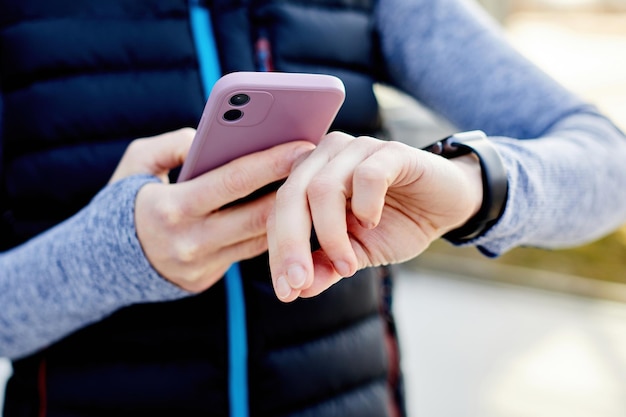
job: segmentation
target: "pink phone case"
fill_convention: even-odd
[[[343,83],[337,78],[329,75],[268,72],[234,72],[226,75],[219,79],[214,86],[206,105],[189,154],[182,168],[178,181],[188,180],[246,154],[267,149],[278,144],[293,140],[306,140],[317,144],[329,128],[343,102],[345,95]]]

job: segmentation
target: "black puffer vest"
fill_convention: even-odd
[[[99,1],[53,0],[0,0],[0,109],[1,241],[3,248],[13,247],[77,212],[106,183],[129,140],[197,124],[204,102],[186,0],[103,0]],[[227,325],[224,286],[221,282],[203,294],[173,302],[136,305],[120,310],[103,321],[83,329],[35,355],[16,361],[7,390],[5,416],[133,416],[142,415],[229,416]],[[364,270],[316,298],[283,304],[273,295],[265,256],[241,263],[247,322],[249,411],[251,416],[389,416],[402,408],[398,396],[397,360],[387,299],[389,280],[383,268]],[[373,81],[381,77],[370,0],[258,1],[215,0],[210,6],[223,71],[252,70],[267,66],[280,71],[323,72],[337,75],[346,83],[347,99],[334,127],[354,133],[372,133],[379,128],[378,108],[372,90]],[[270,45],[269,56],[258,45]]]

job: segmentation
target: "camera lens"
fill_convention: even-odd
[[[236,106],[241,106],[249,102],[250,98],[247,94],[241,93],[240,94],[236,94],[231,97],[229,101],[231,105]]]
[[[223,116],[223,119],[230,122],[235,121],[241,118],[243,114],[244,113],[240,110],[236,109],[233,109],[226,111]]]

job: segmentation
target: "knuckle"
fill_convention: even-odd
[[[270,209],[267,204],[265,207],[255,211],[250,218],[248,226],[249,230],[256,231],[262,231],[266,230],[267,222],[270,215]]]
[[[157,213],[158,219],[166,228],[171,229],[177,229],[186,217],[186,212],[185,208],[183,204],[169,202],[162,202],[157,205],[155,209]]]
[[[366,183],[381,182],[379,181],[384,180],[384,173],[378,166],[371,164],[361,164],[356,168],[354,172],[354,176],[356,181],[362,181]]]
[[[288,158],[276,158],[269,161],[270,168],[273,178],[277,178],[276,179],[285,177],[290,171],[292,167],[292,160]]]
[[[339,188],[339,184],[337,180],[324,175],[320,175],[312,180],[307,187],[306,191],[307,197],[310,201],[321,201],[325,200],[331,196],[341,191]]]
[[[126,149],[126,152],[129,153],[135,152],[142,147],[141,142],[142,144],[143,139],[133,139],[128,145]]]
[[[276,193],[276,202],[286,202],[290,200],[296,196],[300,196],[304,194],[301,190],[301,186],[295,181],[288,180],[280,186]]]
[[[250,176],[245,169],[238,169],[234,170],[227,175],[223,176],[222,184],[227,194],[232,195],[238,195],[246,194],[253,191]]]
[[[349,143],[355,139],[356,138],[344,132],[338,131],[332,131],[325,136],[325,139],[329,139],[331,141],[321,141],[325,144],[331,142],[335,142],[340,141],[344,143]]]
[[[195,220],[196,215],[193,213],[197,204],[193,198],[187,198],[184,195],[164,193],[164,189],[154,190],[151,209],[152,214],[155,218],[156,224],[164,228],[171,233],[180,232],[185,225]]]
[[[293,161],[289,156],[290,154],[285,153],[285,148],[278,149],[274,148],[274,149],[269,150],[265,153],[265,157],[262,163],[264,171],[274,178],[283,177],[287,175],[291,169]]]
[[[143,138],[139,138],[141,139],[135,139],[131,141],[127,147],[126,153],[132,155],[141,155],[148,144],[149,139]]]
[[[390,141],[386,142],[381,142],[380,147],[384,149],[388,152],[395,153],[405,154],[409,153],[414,149],[405,144],[401,142],[395,141]]]
[[[203,247],[198,242],[187,240],[179,240],[172,245],[173,254],[172,255],[176,263],[182,265],[186,265],[189,269],[189,266],[193,265],[201,256],[203,252]]]

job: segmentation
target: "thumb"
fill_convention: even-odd
[[[189,151],[195,133],[195,129],[185,128],[152,137],[137,139],[130,143],[120,161],[109,182],[110,183],[114,182],[126,177],[137,174],[151,174],[157,176],[164,182],[168,182],[168,174],[170,170],[179,166],[183,163]]]

